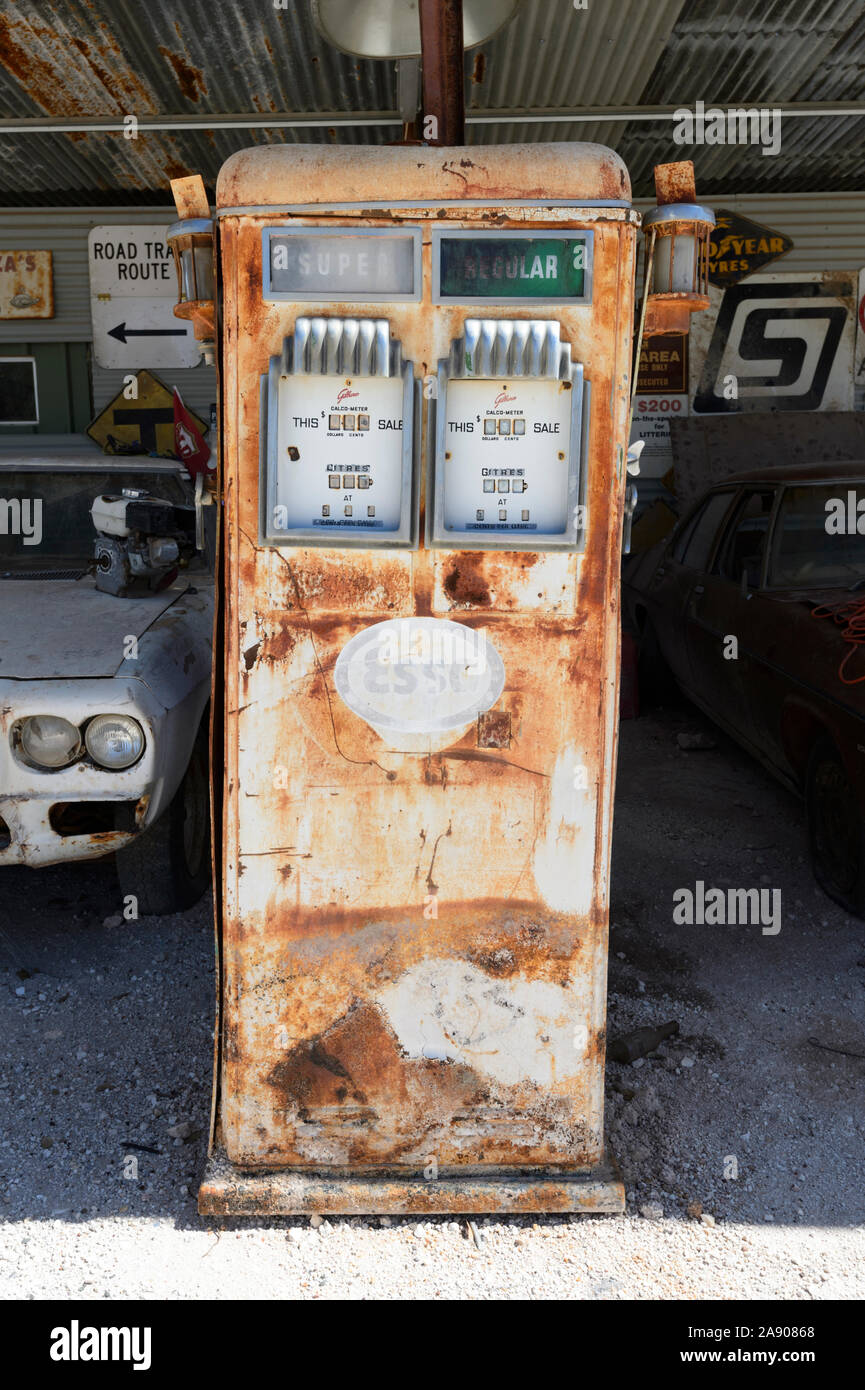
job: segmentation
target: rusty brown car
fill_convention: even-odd
[[[817,881],[831,897],[859,916],[865,915],[865,462],[833,463],[772,469],[735,476],[711,488],[685,513],[671,535],[651,550],[633,557],[624,572],[624,616],[639,636],[642,689],[651,697],[672,679],[690,700],[805,801],[813,869]]]

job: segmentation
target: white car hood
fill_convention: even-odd
[[[182,595],[189,586],[181,580],[160,593],[123,599],[97,590],[92,577],[77,580],[0,580],[0,678],[35,679],[100,678],[113,676],[124,663],[124,638],[131,635],[140,637],[166,609]]]

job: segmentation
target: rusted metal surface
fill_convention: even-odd
[[[0,250],[0,319],[41,319],[50,318],[54,316],[52,253],[47,250]]]
[[[465,116],[463,42],[463,0],[419,0],[418,11],[420,23],[424,120],[432,117],[436,123],[434,135],[430,135],[430,144],[459,146],[464,143]]]
[[[657,336],[672,335],[684,336],[688,334],[690,327],[690,314],[708,308],[710,303],[708,296],[699,296],[683,292],[674,293],[654,294],[649,296],[646,310],[643,336],[647,339]]]
[[[429,206],[429,215],[436,215],[436,199],[556,200],[573,198],[575,188],[588,200],[630,200],[630,184],[624,162],[612,151],[599,146],[563,143],[556,145],[521,145],[473,151],[465,148],[413,147],[408,161],[402,148],[367,147],[362,149],[276,146],[242,151],[228,160],[221,170],[217,185],[217,205],[220,210],[277,203],[303,205],[412,200]],[[495,225],[495,210],[485,209],[486,224]],[[328,312],[339,313],[336,306],[328,305]]]
[[[394,65],[349,57],[325,42],[314,27],[307,4],[261,5],[255,0],[230,0],[227,5],[182,13],[168,0],[155,0],[144,8],[133,0],[90,0],[83,5],[57,0],[37,10],[28,0],[7,0],[0,15],[0,110],[7,115],[108,116],[145,118],[164,113],[207,118],[209,113],[310,113],[393,112],[395,126],[372,130],[372,138],[391,139],[398,129]],[[0,137],[0,180],[6,204],[28,205],[69,200],[103,205],[167,187],[168,180],[199,170],[211,187],[222,162],[233,152],[258,141],[305,138],[336,139],[335,130],[325,125],[319,132],[224,130],[203,129],[141,133],[129,140],[122,134],[50,134]],[[349,145],[371,138],[363,128],[345,124],[338,137]]]
[[[55,0],[37,8],[28,0],[7,0],[0,16],[0,110],[10,117],[164,115],[174,118],[312,116],[326,117],[318,129],[184,129],[144,133],[134,142],[120,134],[12,134],[1,139],[0,182],[6,206],[126,203],[195,168],[211,188],[225,158],[252,143],[317,141],[357,146],[396,139],[402,123],[394,63],[348,56],[324,40],[312,22],[309,4],[262,5],[255,0],[235,0],[181,14],[172,0],[153,0],[145,8],[131,0]],[[671,138],[671,92],[680,106],[707,99],[723,105],[777,107],[795,93],[799,101],[862,101],[865,44],[856,0],[818,0],[795,25],[780,25],[772,9],[757,14],[752,0],[728,0],[726,23],[718,25],[713,7],[676,0],[617,0],[612,43],[609,5],[576,10],[570,0],[523,0],[511,23],[464,59],[470,94],[468,138],[472,145],[578,139],[616,145],[642,195],[651,193],[652,164]],[[859,189],[865,117],[839,111],[839,115],[784,120],[782,157],[764,159],[760,146],[701,146],[699,157],[702,192]],[[603,114],[612,96],[621,106],[668,107],[656,120],[613,121]],[[471,124],[472,119],[493,112],[506,118],[494,124]],[[391,124],[363,126],[349,119],[354,114]],[[589,122],[552,118],[595,111]]]
[[[213,1153],[199,1195],[199,1210],[206,1215],[268,1215],[386,1213],[520,1214],[546,1212],[575,1213],[620,1213],[622,1177],[615,1163],[609,1156],[587,1173],[557,1174],[554,1178],[541,1173],[519,1173],[498,1168],[485,1173],[440,1174],[437,1179],[417,1179],[384,1171],[361,1174],[356,1169],[328,1170],[312,1176],[281,1170],[240,1174],[221,1149]]]
[[[618,573],[629,402],[634,215],[620,208],[531,209],[532,225],[591,227],[595,233],[592,307],[545,306],[593,383],[584,554],[266,548],[258,543],[259,378],[300,315],[384,314],[419,377],[433,373],[473,310],[429,302],[431,221],[479,227],[525,226],[526,210],[438,208],[439,198],[512,198],[628,198],[627,175],[612,152],[577,146],[534,149],[532,163],[496,149],[479,168],[466,150],[365,150],[355,166],[348,151],[266,151],[233,159],[218,184],[221,207],[421,197],[428,207],[401,212],[424,227],[424,299],[395,305],[265,303],[261,296],[261,231],[288,219],[286,212],[222,216],[224,448],[226,519],[225,777],[222,1035],[218,1145],[225,1150],[202,1186],[201,1210],[408,1209],[621,1209],[622,1192],[605,1159],[602,1100],[609,853],[617,721]],[[379,620],[414,615],[482,628],[505,664],[506,685],[494,708],[432,753],[405,753],[342,702],[333,680],[336,661],[350,639]],[[387,226],[390,216],[360,212],[357,226]],[[431,1160],[448,1182],[423,1182]],[[514,317],[514,309],[489,309],[491,317]]]
[[[187,177],[171,180],[171,190],[174,200],[179,220],[210,218],[210,209],[203,179],[198,174]]]
[[[688,160],[657,165],[654,170],[654,176],[657,204],[664,205],[682,203],[692,204],[696,202],[696,194],[695,171],[693,161]]]

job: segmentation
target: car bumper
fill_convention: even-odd
[[[35,866],[100,857],[125,845],[157,818],[167,799],[157,751],[160,742],[156,732],[165,720],[165,710],[141,682],[121,679],[53,681],[21,681],[0,679],[0,865],[21,864]],[[141,757],[133,767],[115,773],[100,768],[85,758],[59,771],[34,769],[23,762],[13,749],[9,734],[16,721],[41,712],[60,715],[79,725],[98,713],[124,713],[137,719],[144,730],[145,746]],[[124,829],[113,829],[115,805],[122,806]]]

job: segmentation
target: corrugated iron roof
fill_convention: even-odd
[[[686,0],[617,0],[616,5],[590,2],[586,10],[576,10],[571,0],[524,0],[511,25],[468,58],[467,115],[480,114],[489,110],[521,109],[539,115],[544,109],[638,105],[651,74],[661,55]],[[625,127],[618,123],[529,123],[516,120],[505,125],[469,126],[470,143],[516,143],[524,141],[584,140],[616,147]]]
[[[715,0],[687,0],[641,99],[647,106],[664,101],[692,107],[699,99],[725,107],[776,107],[786,103],[862,101],[865,96],[865,7],[860,0]],[[693,153],[702,197],[726,191],[772,192],[856,189],[862,186],[862,150],[865,143],[865,117],[783,118],[781,154],[765,157],[757,146],[698,147]],[[629,167],[634,185],[644,186],[652,164],[668,156],[658,153],[659,131],[654,125],[629,128],[619,149]]]
[[[203,119],[217,115],[320,115],[328,122],[311,129],[189,129],[145,133],[128,140],[120,133],[0,134],[0,197],[8,206],[140,202],[156,195],[161,202],[170,177],[200,171],[211,188],[223,161],[240,148],[286,140],[354,144],[399,138],[395,63],[353,58],[330,46],[315,30],[308,0],[289,0],[284,10],[258,0],[148,0],[146,7],[134,0],[5,0],[0,20],[0,118],[168,116]],[[865,7],[856,0],[621,0],[576,11],[571,0],[524,0],[513,21],[490,42],[466,54],[468,144],[577,139],[606,143],[623,155],[637,193],[651,194],[651,167],[659,160],[694,157],[701,197],[737,192],[854,189],[860,186],[865,115],[784,117],[781,155],[768,158],[754,145],[684,147],[673,143],[670,115],[649,121],[543,120],[544,114],[608,107],[710,104],[771,106],[795,102],[862,101],[865,96]],[[392,125],[332,124],[350,115],[392,119]],[[470,123],[490,112],[506,115],[501,124]]]

